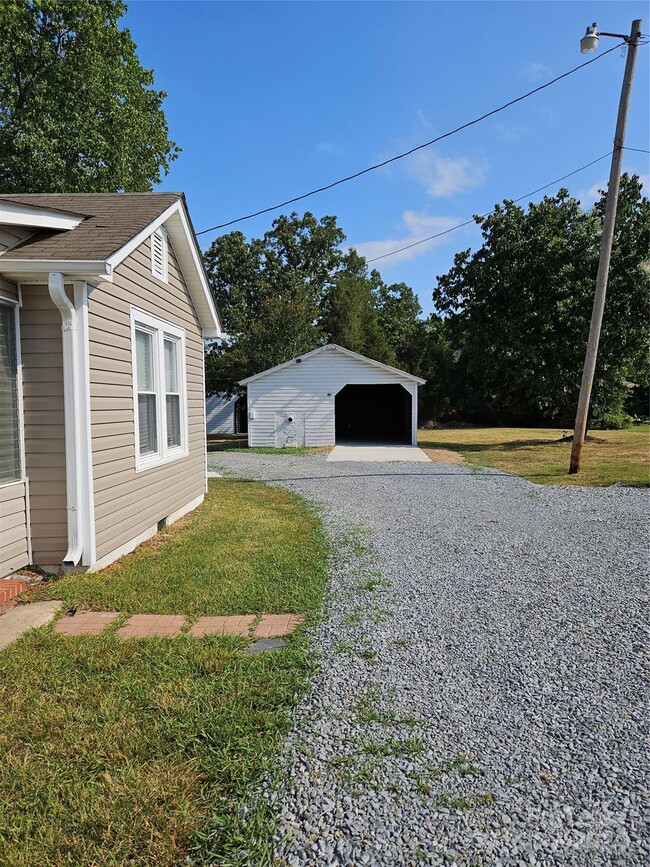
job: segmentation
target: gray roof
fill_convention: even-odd
[[[40,231],[10,251],[11,259],[102,261],[111,256],[142,231],[171,205],[184,198],[181,192],[153,192],[144,193],[0,194],[0,201],[61,211],[84,217],[83,221],[73,229],[62,231]]]

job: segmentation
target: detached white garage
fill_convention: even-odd
[[[324,446],[347,443],[416,445],[418,388],[425,380],[333,344],[329,344],[243,380],[238,384],[247,386],[248,442],[251,447]]]

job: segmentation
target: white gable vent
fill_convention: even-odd
[[[168,243],[167,234],[164,228],[161,227],[152,233],[151,240],[152,272],[153,276],[165,282],[168,280]]]

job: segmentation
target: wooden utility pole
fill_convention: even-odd
[[[574,474],[580,472],[582,451],[584,442],[591,394],[596,365],[598,348],[604,309],[619,193],[621,166],[637,49],[641,34],[642,20],[633,20],[630,36],[626,37],[627,47],[627,56],[618,112],[607,194],[594,301],[574,430],[569,473]]]

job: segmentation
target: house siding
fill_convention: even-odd
[[[25,483],[21,481],[16,483],[7,484],[0,487],[0,577],[3,577],[29,564],[27,533]]]
[[[205,491],[205,430],[203,344],[200,324],[170,243],[168,283],[164,283],[151,276],[151,245],[148,239],[115,269],[114,282],[90,289],[88,306],[89,360],[94,507],[97,561],[103,561],[152,529],[162,520],[203,496]],[[131,306],[185,329],[188,427],[188,456],[157,467],[136,472],[136,434],[135,430],[131,336]]]
[[[413,381],[360,360],[338,353],[334,350],[326,350],[298,363],[269,374],[261,379],[248,384],[249,442],[250,447],[276,446],[276,430],[275,413],[297,412],[305,414],[305,442],[307,446],[328,446],[335,444],[335,396],[346,384],[400,384],[412,395],[412,442],[416,443],[417,431],[417,384]],[[252,411],[255,416],[254,420],[249,417]]]
[[[67,548],[67,518],[63,384],[63,363],[60,313],[51,300],[47,284],[21,286],[22,304],[20,316],[25,453],[25,474],[29,480],[29,506],[33,564],[44,567],[56,568],[63,561]],[[66,292],[72,298],[72,286],[66,286]]]

